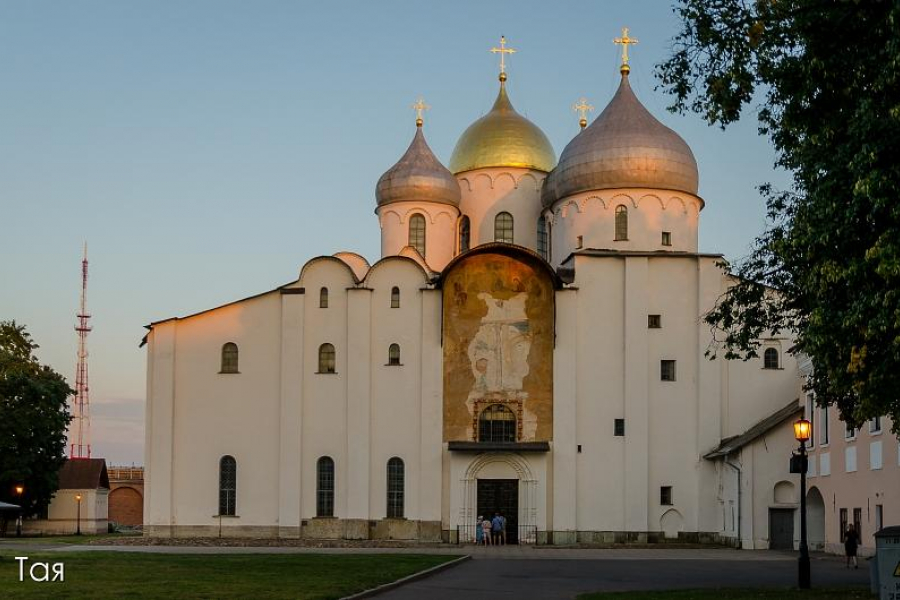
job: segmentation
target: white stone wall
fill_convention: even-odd
[[[404,247],[409,246],[409,218],[416,214],[424,215],[426,223],[425,248],[425,261],[432,270],[439,271],[443,269],[456,253],[457,243],[457,226],[460,213],[456,207],[445,204],[422,202],[398,202],[376,208],[381,230],[381,257],[395,256],[400,254]]]

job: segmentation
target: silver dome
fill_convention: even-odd
[[[433,153],[425,140],[421,126],[417,126],[415,135],[409,147],[399,161],[380,177],[376,187],[376,200],[378,206],[405,201],[421,201],[448,204],[459,207],[461,192],[457,181],[447,168],[443,166]]]
[[[545,207],[562,198],[585,191],[632,187],[676,190],[696,195],[698,191],[698,167],[692,151],[680,136],[653,117],[635,96],[630,86],[627,73],[623,73],[620,85],[613,99],[591,125],[579,133],[566,147],[562,153],[558,164],[545,186],[543,201]]]

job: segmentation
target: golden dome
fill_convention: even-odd
[[[496,100],[490,111],[467,128],[457,143],[450,160],[450,169],[454,174],[475,169],[490,167],[516,167],[533,169],[549,172],[556,163],[556,155],[546,135],[533,123],[515,111],[508,97],[505,86],[505,78],[501,77],[500,89]]]

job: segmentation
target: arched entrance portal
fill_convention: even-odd
[[[475,457],[470,464],[462,481],[463,501],[461,507],[460,522],[473,525],[479,516],[489,519],[493,518],[495,512],[501,512],[507,521],[507,544],[535,544],[537,510],[536,506],[537,482],[527,461],[520,455],[509,453],[487,453]],[[474,528],[465,527],[465,532],[461,532],[462,541],[474,541]]]
[[[811,487],[807,494],[807,529],[808,545],[811,550],[823,550],[825,547],[825,506],[823,497],[817,487]]]

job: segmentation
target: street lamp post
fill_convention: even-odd
[[[794,423],[795,438],[800,442],[799,452],[800,460],[800,479],[801,483],[800,496],[800,556],[798,560],[798,588],[803,589],[809,589],[811,585],[810,561],[807,540],[806,488],[807,457],[806,450],[806,443],[811,437],[811,424],[809,420],[800,419]]]
[[[77,493],[75,497],[77,504],[77,524],[76,535],[81,535],[80,520],[82,495]]]
[[[15,486],[15,491],[17,498],[18,503],[20,507],[16,522],[16,536],[21,538],[22,528],[22,498],[24,491],[24,486],[20,484]]]

